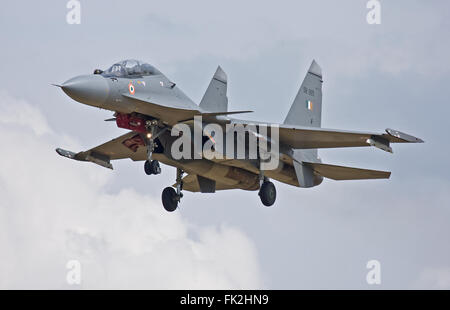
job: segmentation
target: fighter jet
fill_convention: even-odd
[[[247,113],[252,111],[228,111],[227,76],[219,65],[201,101],[198,105],[182,92],[177,85],[152,65],[136,60],[126,60],[114,64],[107,70],[96,69],[93,74],[77,76],[58,86],[69,96],[80,103],[114,112],[114,117],[107,119],[121,128],[128,129],[126,134],[88,150],[76,153],[59,148],[55,151],[60,155],[74,160],[91,162],[107,168],[114,169],[110,161],[128,158],[134,161],[144,161],[144,170],[147,175],[157,175],[161,173],[160,162],[176,168],[175,183],[162,191],[162,204],[169,213],[176,210],[185,190],[192,192],[213,193],[218,190],[239,189],[258,192],[263,205],[272,207],[276,198],[276,188],[270,180],[274,180],[297,187],[308,188],[321,184],[324,178],[337,180],[384,179],[390,178],[390,172],[347,167],[323,163],[318,155],[318,149],[371,146],[392,153],[391,143],[423,143],[422,139],[391,129],[386,129],[384,133],[361,132],[327,129],[321,127],[323,75],[321,67],[313,60],[283,123],[264,131],[266,124],[232,118],[232,114]],[[246,125],[243,139],[232,131],[233,147],[244,141],[244,157],[235,157],[236,148],[231,154],[222,146],[218,146],[219,135],[204,130],[210,123],[224,129],[223,134],[229,134],[230,125]],[[194,134],[183,134],[184,143],[195,143],[195,128],[200,127],[201,157],[197,156],[199,148],[194,145],[191,158],[175,156],[173,149],[181,135],[175,129],[180,123],[194,130]],[[224,156],[205,157],[201,147],[208,143],[211,150]],[[257,136],[256,156],[250,157],[250,147],[246,143]],[[263,168],[267,158],[277,161],[275,167],[268,169]],[[270,141],[270,148],[263,145],[262,140]],[[197,118],[201,118],[200,125],[195,126]],[[191,147],[184,145],[179,149]]]

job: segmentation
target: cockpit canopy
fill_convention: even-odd
[[[117,63],[113,65],[108,69],[103,72],[102,75],[108,77],[125,77],[144,76],[157,75],[162,73],[151,65],[137,60],[129,59],[130,60],[125,60]]]

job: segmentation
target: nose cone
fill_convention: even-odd
[[[79,102],[90,105],[94,106],[101,107],[108,97],[109,93],[109,86],[105,78],[100,75],[85,75],[81,76],[75,77],[67,81],[61,85],[62,90],[69,96],[73,99]]]

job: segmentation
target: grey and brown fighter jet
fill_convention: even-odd
[[[200,103],[196,104],[179,89],[176,84],[150,64],[134,60],[126,60],[115,64],[105,71],[96,69],[93,74],[77,76],[58,86],[69,96],[80,103],[113,111],[114,117],[107,120],[116,122],[118,127],[129,130],[124,135],[86,151],[76,153],[58,148],[56,153],[71,159],[90,162],[112,169],[111,160],[129,158],[134,161],[145,161],[144,168],[146,175],[158,175],[161,171],[160,162],[176,168],[175,184],[164,189],[162,193],[163,206],[168,211],[175,211],[182,196],[182,190],[206,193],[229,189],[258,190],[262,203],[267,206],[273,205],[276,198],[276,191],[271,179],[298,187],[312,187],[321,184],[324,177],[336,180],[377,179],[390,178],[390,172],[347,167],[322,163],[318,155],[318,148],[331,148],[372,146],[391,153],[391,143],[421,143],[420,139],[393,129],[386,129],[385,133],[357,132],[321,128],[322,98],[322,69],[313,61],[285,119],[284,123],[264,129],[265,124],[230,118],[231,114],[246,113],[252,111],[228,111],[227,86],[227,77],[224,71],[218,67]],[[172,130],[182,123],[195,131],[191,136],[183,131],[185,149],[195,142],[196,121],[200,118],[200,149],[193,145],[191,157],[174,155],[173,148],[181,136]],[[218,144],[218,129],[213,133],[205,130],[210,123],[224,129],[222,135],[229,135],[231,130],[233,152],[227,152],[226,148]],[[256,156],[251,156],[248,142],[257,136]],[[210,149],[222,156],[203,156],[202,148],[209,144]],[[244,145],[244,157],[235,156],[240,142]],[[277,164],[270,169],[265,169],[262,164],[269,159]],[[244,134],[240,139],[234,127],[245,126]],[[270,141],[270,147],[263,146],[262,140]]]

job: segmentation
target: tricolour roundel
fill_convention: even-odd
[[[131,81],[128,86],[129,92],[131,95],[134,95],[135,91],[135,88],[133,84],[132,83]]]

